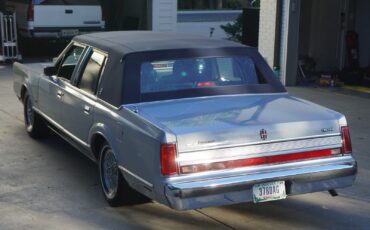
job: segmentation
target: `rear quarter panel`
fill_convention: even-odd
[[[13,83],[13,87],[16,94],[19,99],[21,99],[22,89],[24,87],[26,88],[33,101],[38,99],[38,82],[40,78],[43,74],[41,73],[42,67],[33,64],[29,65],[23,64],[16,62],[13,65],[13,78],[14,76]],[[38,68],[32,68],[32,65],[33,65]]]
[[[93,140],[93,135],[98,134],[103,135],[115,152],[120,166],[130,173],[124,172],[123,174],[125,178],[132,187],[151,198],[156,200],[161,199],[163,192],[163,186],[161,187],[161,181],[160,148],[160,144],[169,139],[175,140],[175,136],[166,133],[159,128],[141,118],[133,112],[123,107],[115,108],[107,106],[102,103],[97,103],[94,113],[95,114],[94,125],[90,131],[90,141]]]

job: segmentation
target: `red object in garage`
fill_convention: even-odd
[[[358,34],[354,31],[348,31],[346,36],[347,54],[349,67],[352,69],[357,69],[359,66],[359,45]]]

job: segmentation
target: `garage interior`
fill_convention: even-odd
[[[369,28],[370,18],[370,1],[366,0],[301,0],[301,6],[298,56],[299,58],[299,71],[297,82],[308,81],[319,78],[321,85],[330,84],[341,84],[370,87],[370,32]],[[336,81],[330,83],[329,79]]]
[[[103,14],[105,17],[107,30],[151,30],[151,1],[147,0],[134,0],[136,1],[128,0],[123,0],[119,1],[113,0],[101,0],[101,4],[103,9]]]

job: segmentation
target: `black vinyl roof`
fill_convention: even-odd
[[[115,53],[124,55],[129,53],[145,51],[165,50],[174,49],[190,49],[219,48],[240,47],[244,47],[246,46],[234,42],[204,37],[195,35],[171,32],[136,31],[116,31],[112,32],[106,32],[94,33],[77,36],[73,40],[90,45],[107,51],[111,51]]]
[[[134,31],[116,31],[112,32],[93,33],[74,37],[74,41],[86,44],[99,49],[108,53],[109,55],[104,72],[99,85],[99,98],[117,107],[123,104],[137,103],[147,101],[164,100],[180,98],[199,97],[217,95],[242,94],[249,93],[262,93],[285,92],[287,91],[276,78],[271,69],[256,48],[251,48],[235,42],[204,37],[195,35],[170,32]],[[231,87],[216,87],[186,90],[182,90],[161,93],[145,94],[142,95],[140,89],[140,72],[141,64],[145,62],[199,57],[222,56],[229,56],[232,55],[246,55],[252,58],[256,65],[267,81],[268,84],[250,85]]]

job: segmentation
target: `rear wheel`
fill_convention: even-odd
[[[130,187],[129,185],[122,175],[120,171],[118,166],[118,162],[116,156],[110,146],[106,143],[104,143],[100,150],[99,169],[99,174],[101,187],[105,198],[110,206],[114,207],[122,205],[127,205],[141,203],[147,201],[148,199]]]
[[[41,116],[34,111],[32,101],[28,93],[26,91],[24,98],[24,115],[25,127],[27,132],[29,136],[36,139],[37,138],[41,138],[47,135],[48,131],[48,129],[44,120]]]

